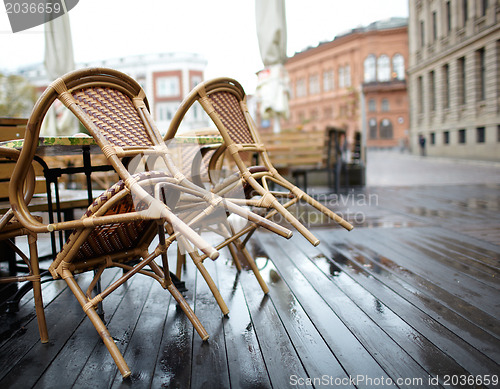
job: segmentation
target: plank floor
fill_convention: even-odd
[[[109,330],[133,372],[131,378],[123,381],[98,335],[63,281],[52,281],[44,284],[43,293],[51,342],[43,346],[39,341],[31,294],[25,295],[17,313],[1,313],[0,320],[0,388],[122,388],[250,388],[333,387],[369,388],[389,386],[404,388],[453,387],[499,387],[500,357],[500,185],[471,186],[459,185],[403,188],[375,188],[345,193],[342,197],[324,196],[323,201],[353,222],[356,228],[349,233],[322,219],[303,204],[294,210],[323,242],[315,248],[297,233],[289,241],[265,232],[258,232],[248,245],[271,291],[264,296],[254,276],[247,270],[237,273],[224,250],[216,262],[205,262],[231,311],[227,317],[222,316],[207,286],[189,261],[182,274],[188,290],[184,295],[210,334],[209,342],[202,342],[168,293],[148,277],[136,276],[104,302],[104,308]],[[115,270],[108,270],[103,281],[109,283],[120,274]],[[90,280],[87,275],[78,280],[84,284]]]

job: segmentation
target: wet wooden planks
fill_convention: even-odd
[[[316,382],[316,387],[337,383],[344,387],[374,387],[377,382],[398,382],[400,387],[444,387],[446,375],[467,375],[482,376],[500,373],[499,245],[477,238],[458,228],[464,216],[476,223],[497,218],[492,212],[494,189],[481,191],[488,199],[486,208],[473,208],[466,200],[475,194],[467,188],[448,188],[440,193],[428,188],[413,190],[389,189],[379,192],[377,204],[351,203],[349,212],[364,212],[369,221],[349,233],[338,228],[318,228],[314,231],[323,243],[314,248],[296,233],[289,242],[265,232],[256,234],[250,247],[270,288],[269,296],[264,296],[254,276],[247,271],[237,274],[224,250],[218,261],[205,263],[230,308],[229,317],[223,317],[203,280],[189,261],[183,274],[188,290],[186,297],[211,335],[210,341],[203,343],[168,293],[147,277],[136,276],[105,302],[106,319],[111,333],[133,371],[132,378],[123,382],[96,332],[63,282],[51,282],[43,286],[51,343],[40,345],[30,297],[25,298],[17,314],[2,315],[0,323],[0,387],[72,387],[275,388]],[[110,270],[105,276],[108,283],[119,273]],[[440,210],[449,216],[444,225]]]
[[[229,317],[223,317],[202,278],[197,275],[190,263],[183,273],[189,290],[186,296],[212,336],[208,343],[202,343],[168,294],[146,277],[135,277],[105,305],[110,330],[134,372],[129,381],[123,381],[96,333],[67,289],[60,282],[45,286],[48,319],[51,341],[49,345],[40,345],[29,302],[24,299],[20,313],[23,329],[1,343],[1,387],[120,387],[124,386],[143,387],[287,387],[291,383],[313,378],[345,383],[354,387],[370,387],[370,378],[396,382],[410,379],[421,387],[431,387],[428,377],[434,377],[443,385],[445,375],[485,375],[497,372],[500,367],[500,325],[493,298],[489,307],[478,297],[490,287],[490,298],[499,292],[487,274],[471,277],[464,268],[449,266],[454,275],[448,283],[460,281],[469,292],[465,295],[446,284],[436,267],[427,273],[421,263],[434,260],[438,263],[448,250],[462,253],[462,261],[474,256],[474,262],[498,272],[490,261],[499,252],[496,246],[482,247],[469,238],[464,242],[455,235],[450,248],[438,243],[430,251],[425,242],[442,242],[441,238],[453,234],[438,227],[431,229],[415,228],[377,230],[359,228],[346,236],[343,231],[315,230],[324,243],[315,249],[297,235],[289,241],[280,240],[278,246],[272,234],[258,234],[252,249],[271,292],[264,297],[253,275],[245,271],[238,275],[225,255],[206,266],[218,283],[231,311]],[[118,273],[110,271],[106,279],[110,282]],[[8,320],[3,316],[1,325],[6,329]]]

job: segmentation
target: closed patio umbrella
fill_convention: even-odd
[[[44,24],[45,32],[45,55],[44,64],[48,77],[51,82],[61,76],[75,69],[74,57],[70,23],[67,11],[75,6],[78,1],[73,0],[69,1],[62,0],[61,3],[65,12]],[[44,121],[41,134],[46,136],[55,135],[72,135],[78,131],[78,124],[73,115],[60,103],[57,100],[49,111]]]
[[[259,72],[256,92],[260,102],[260,113],[263,118],[275,118],[275,132],[279,132],[279,117],[287,118],[289,114],[288,105],[289,83],[288,76],[284,64],[287,58],[286,51],[287,47],[287,33],[285,7],[285,0],[255,0],[255,7],[258,41],[262,60],[265,68]]]

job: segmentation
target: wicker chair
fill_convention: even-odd
[[[18,283],[28,281],[32,283],[36,313],[38,324],[41,342],[46,343],[49,341],[41,290],[41,283],[37,249],[37,234],[27,229],[16,218],[11,208],[7,212],[0,217],[0,241],[5,242],[13,252],[18,254],[28,269],[28,274],[24,275],[19,275],[15,274],[8,276],[0,277],[0,283]],[[35,188],[35,174],[32,166],[29,166],[27,174],[26,185],[24,189],[24,197],[19,200],[27,204],[30,202]],[[0,156],[1,162],[8,162],[17,161],[19,156],[19,151],[10,148],[0,147]],[[27,236],[29,248],[29,259],[15,244],[13,239],[21,236]],[[22,187],[20,193],[23,193]]]
[[[218,252],[192,229],[220,208],[245,217],[284,236],[290,236],[290,231],[200,188],[186,179],[176,167],[164,142],[149,113],[144,91],[132,78],[113,69],[93,68],[71,72],[52,83],[42,95],[36,104],[27,126],[25,144],[13,175],[10,197],[16,215],[24,226],[34,232],[73,230],[72,234],[49,269],[54,278],[61,278],[65,280],[101,336],[124,378],[130,375],[130,370],[95,309],[100,302],[132,276],[138,273],[153,277],[171,292],[203,340],[209,338],[207,333],[189,306],[173,284],[168,270],[167,249],[175,239],[189,251],[195,248],[211,259],[217,259]],[[72,111],[93,137],[122,180],[95,200],[81,219],[45,225],[34,220],[17,192],[26,175],[26,167],[35,155],[41,123],[48,109],[56,98]],[[118,266],[128,270],[121,278],[93,297],[92,290],[106,268]],[[95,269],[95,277],[85,294],[75,280],[74,274]],[[196,264],[222,308],[226,306],[213,281],[201,262]],[[189,201],[190,212],[183,222],[174,212],[181,201]],[[154,250],[147,249],[157,235],[158,243]],[[157,257],[162,257],[162,267],[154,261]]]
[[[273,166],[267,153],[265,145],[261,141],[253,121],[248,111],[245,92],[238,82],[229,78],[216,78],[197,85],[185,99],[176,113],[164,138],[168,140],[174,138],[181,122],[189,109],[196,101],[200,104],[210,117],[223,138],[223,145],[214,153],[209,166],[213,188],[213,192],[225,197],[231,198],[231,194],[236,187],[244,187],[246,196],[243,204],[267,210],[265,218],[269,218],[278,213],[303,235],[312,245],[317,245],[321,242],[301,223],[289,212],[288,208],[300,200],[305,202],[317,209],[348,230],[353,229],[352,225],[281,176]],[[221,178],[217,176],[221,169],[223,160],[225,156],[236,166],[237,173]],[[263,166],[252,166],[241,156],[257,154]],[[231,245],[243,251],[246,258],[249,254],[244,248],[245,241],[236,240]],[[285,190],[279,192],[270,190],[271,185],[277,185]],[[244,231],[250,234],[256,229],[254,224]]]

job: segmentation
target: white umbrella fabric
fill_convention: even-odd
[[[284,64],[287,58],[286,52],[287,46],[287,34],[285,4],[285,0],[255,0],[255,7],[258,41],[262,60],[265,67],[258,75],[258,84],[256,90],[260,103],[260,113],[263,118],[275,118],[275,132],[279,132],[279,117],[288,118],[289,114],[288,104],[289,88],[289,79]]]
[[[74,70],[75,66],[72,40],[70,23],[68,13],[66,7],[65,0],[61,1],[65,13],[49,21],[44,25],[45,31],[45,57],[44,64],[50,82],[65,74],[70,71]],[[57,100],[47,114],[41,129],[41,134],[46,136],[63,135],[72,135],[78,132],[78,123],[70,112]]]

